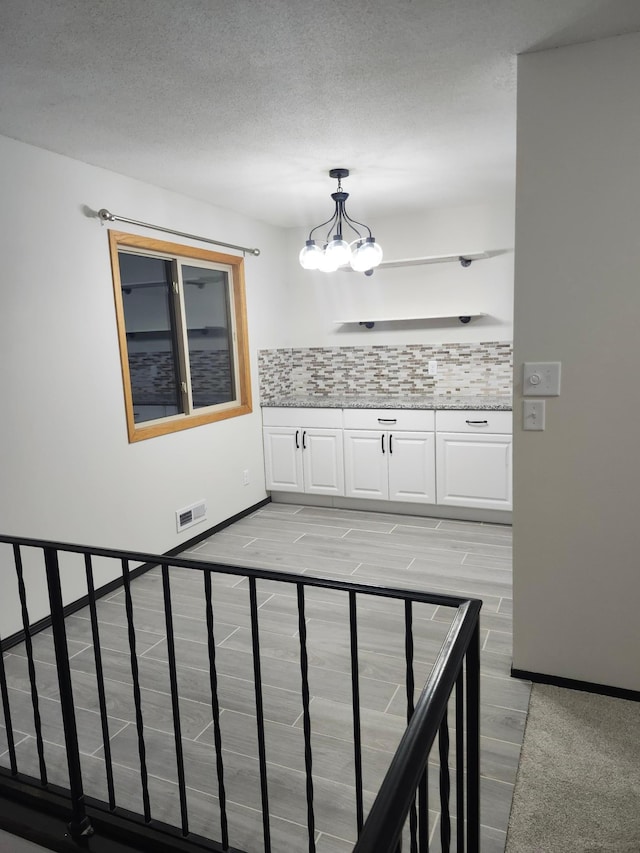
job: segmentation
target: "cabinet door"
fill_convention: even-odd
[[[342,429],[309,429],[302,430],[302,456],[304,475],[304,491],[308,493],[340,496],[344,495],[344,469],[342,435]]]
[[[389,499],[408,502],[435,503],[435,442],[434,433],[422,432],[391,432],[388,443]]]
[[[344,430],[345,493],[347,497],[353,497],[383,499],[388,499],[388,468],[387,464],[388,452],[388,441],[385,433],[373,431]],[[384,438],[384,454],[382,443]]]
[[[509,435],[475,435],[451,433],[438,433],[436,440],[437,486],[437,503],[447,505],[508,510],[512,509],[511,444],[513,438]]]
[[[291,427],[264,427],[263,432],[265,459],[266,487],[269,490],[293,492],[304,492],[301,442],[302,430]]]

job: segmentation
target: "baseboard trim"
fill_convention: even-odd
[[[640,691],[567,678],[541,673],[523,670],[512,667],[511,672],[512,677],[531,681],[535,683],[547,684],[564,688],[625,699],[631,701],[640,702]]]
[[[196,536],[160,555],[169,557],[176,556],[183,551],[193,547],[205,539],[247,516],[271,502],[271,498],[267,497],[261,501],[201,532]],[[21,630],[3,639],[0,645],[0,650],[4,652],[25,641],[25,630]],[[123,583],[123,578],[117,578],[95,590],[96,601],[122,587]],[[89,602],[88,594],[64,606],[64,617],[69,616],[87,606]],[[30,625],[30,635],[32,636],[51,626],[51,617],[47,616]],[[129,579],[135,579],[159,564],[155,563],[146,563],[130,571]]]
[[[511,525],[513,516],[511,511],[419,503],[404,502],[322,495],[305,493],[272,491],[271,496],[274,503],[300,504],[306,506],[316,506],[352,510],[395,514],[434,518],[484,522],[489,523]]]

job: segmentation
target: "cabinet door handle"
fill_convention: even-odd
[[[302,434],[302,449],[305,450],[306,450],[306,444],[305,440],[306,436],[306,430],[304,430]]]
[[[384,432],[381,437],[381,442],[382,454],[385,454],[385,448],[384,437],[385,439]]]
[[[466,420],[467,425],[487,425],[489,421],[485,420]]]
[[[392,446],[392,434],[389,434],[389,454],[391,454],[393,453]]]
[[[377,419],[380,424],[394,424],[398,421],[394,417],[394,419],[379,418]]]
[[[295,437],[295,441],[296,449],[300,449],[299,440],[299,430],[296,430]]]

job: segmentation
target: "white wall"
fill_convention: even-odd
[[[0,386],[4,395],[0,428],[0,531],[9,534],[160,553],[265,498],[256,350],[281,345],[286,332],[286,293],[282,285],[283,231],[149,185],[0,137],[2,300],[0,311]],[[245,264],[254,407],[253,414],[129,445],[127,437],[106,227],[84,213],[85,205],[94,210],[104,207],[124,216],[262,249],[260,257],[247,256]],[[0,565],[3,575],[0,603],[0,631],[4,637],[20,628],[8,548],[0,545]],[[204,497],[209,505],[207,522],[177,535],[174,510]],[[34,621],[47,613],[44,589],[35,580],[36,570],[27,558],[31,616]],[[84,585],[77,570],[73,572],[75,580],[64,587],[67,601],[84,593]],[[250,469],[251,485],[243,487],[241,471]],[[145,231],[116,223],[118,230]]]
[[[387,220],[373,219],[358,208],[357,198],[353,198],[350,210],[353,216],[366,222],[383,248],[386,260],[487,250],[493,253],[491,258],[474,262],[465,269],[458,262],[374,271],[373,276],[339,271],[331,274],[302,270],[297,261],[298,254],[308,236],[308,229],[291,229],[287,236],[292,323],[289,346],[341,346],[512,340],[514,213],[514,199],[497,197],[483,205],[420,212]],[[450,311],[457,315],[479,310],[490,315],[464,326],[455,320],[386,325],[378,324],[372,331],[358,326],[337,326],[334,320],[386,316],[442,314]],[[329,215],[332,203],[327,192],[327,198],[318,198],[318,222]]]
[[[515,558],[514,605],[514,666],[521,669],[640,690],[640,530],[637,495],[640,478],[638,365],[638,321],[640,317],[640,86],[640,35],[631,35],[519,57],[515,296],[515,441],[514,536]],[[521,431],[521,367],[528,360],[562,361],[562,396],[547,402],[547,431],[536,433]]]

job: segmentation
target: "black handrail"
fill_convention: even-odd
[[[459,853],[478,853],[479,841],[479,601],[458,596],[360,584],[347,581],[138,552],[0,535],[0,542],[13,546],[25,635],[40,771],[35,802],[51,804],[62,790],[48,782],[38,710],[38,698],[26,595],[23,584],[21,547],[40,549],[44,556],[69,775],[70,814],[69,833],[75,838],[92,834],[92,824],[117,830],[125,811],[115,803],[98,625],[92,566],[93,556],[115,560],[121,564],[142,789],[143,816],[126,815],[135,821],[132,839],[153,840],[151,850],[203,849],[233,851],[229,841],[217,677],[211,578],[216,572],[248,579],[260,782],[265,853],[271,849],[267,759],[265,749],[260,642],[256,580],[296,585],[304,741],[309,852],[315,852],[315,831],[312,741],[304,587],[342,591],[348,596],[357,838],[353,853],[399,853],[403,831],[408,820],[411,853],[425,853],[429,847],[429,792],[427,767],[432,746],[439,736],[441,826],[441,850],[451,850],[448,703],[455,691],[455,773],[456,840]],[[222,844],[196,836],[190,831],[182,743],[180,711],[169,572],[173,567],[202,573],[207,634],[212,717],[215,746]],[[358,596],[396,599],[404,602],[407,727],[369,814],[365,815],[362,761],[363,737],[361,729],[358,618]],[[130,564],[161,567],[170,691],[180,802],[180,827],[161,825],[151,814],[146,761],[145,725],[142,714],[131,582]],[[84,795],[60,577],[59,553],[84,554],[108,788],[108,803],[102,803]],[[415,708],[413,603],[423,603],[457,609],[446,638]],[[6,722],[10,769],[0,768],[0,792],[25,796],[24,783],[30,779],[17,771],[5,667],[0,659],[0,689]]]

